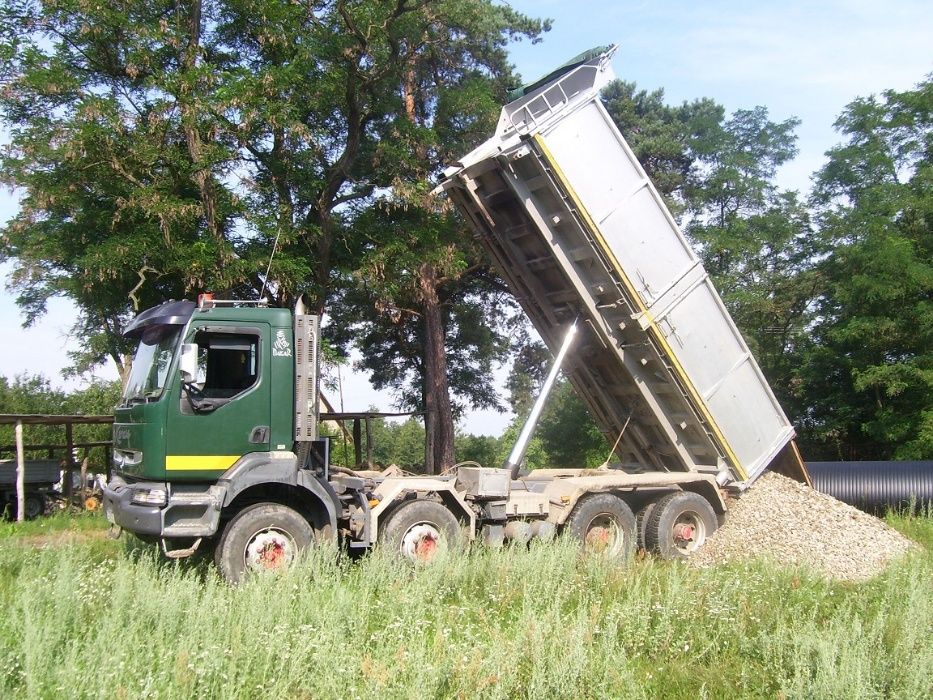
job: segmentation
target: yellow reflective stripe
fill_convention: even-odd
[[[705,403],[671,348],[628,276],[622,268],[595,222],[591,217],[560,167],[541,135],[536,133],[532,139],[572,201],[574,206],[612,266],[639,312],[643,314],[648,324],[647,330],[651,336],[661,347],[695,408],[710,427],[716,441],[731,462],[741,480],[746,480],[748,476]]]
[[[166,470],[173,471],[218,471],[225,470],[232,466],[240,457],[239,455],[230,456],[226,455],[170,455],[166,457]]]

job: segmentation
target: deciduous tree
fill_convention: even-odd
[[[913,90],[884,92],[880,97],[860,98],[850,103],[835,124],[847,141],[829,151],[829,160],[818,174],[814,198],[821,230],[832,250],[819,267],[829,283],[814,330],[814,346],[799,379],[809,405],[805,426],[808,437],[825,456],[848,459],[917,459],[933,457],[933,79],[928,78]]]

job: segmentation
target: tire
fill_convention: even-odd
[[[225,525],[215,550],[215,562],[223,577],[232,584],[237,585],[250,575],[263,571],[281,571],[287,569],[302,552],[312,545],[314,538],[314,531],[310,523],[296,510],[280,504],[267,502],[253,505],[241,511]]]
[[[34,519],[45,513],[47,502],[45,496],[41,493],[31,492],[25,494],[24,503],[24,507],[25,519],[30,520]]]
[[[380,526],[379,543],[402,558],[416,564],[425,564],[433,560],[440,554],[456,547],[460,540],[460,524],[456,517],[449,509],[439,502],[421,499],[404,502],[392,511],[385,522]]]
[[[656,501],[652,501],[644,505],[636,514],[636,530],[638,538],[637,543],[638,548],[645,550],[648,549],[645,538],[645,534],[650,516],[656,505]]]
[[[714,510],[708,501],[700,495],[690,492],[677,492],[666,495],[657,501],[647,520],[645,535],[646,549],[664,559],[683,559],[702,546],[718,527],[718,523]]]
[[[624,561],[630,558],[634,552],[636,541],[636,527],[635,518],[629,506],[620,497],[607,493],[600,493],[582,497],[575,506],[564,526],[564,531],[571,537],[580,542],[584,551]]]

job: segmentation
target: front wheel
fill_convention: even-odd
[[[645,532],[646,548],[664,559],[680,559],[688,557],[691,553],[703,545],[708,537],[717,529],[718,523],[714,510],[708,501],[698,494],[690,492],[675,492],[667,495],[658,500],[647,521]]]
[[[225,527],[215,550],[215,562],[223,577],[232,584],[238,584],[250,574],[263,571],[279,571],[287,569],[294,561],[300,552],[311,546],[315,534],[310,523],[299,513],[290,507],[275,503],[261,503],[249,507],[238,513]]]
[[[599,493],[581,498],[574,508],[565,525],[565,531],[573,538],[580,541],[585,552],[602,555],[613,559],[626,560],[632,556],[636,542],[636,529],[635,518],[629,506],[620,497],[607,493]]]

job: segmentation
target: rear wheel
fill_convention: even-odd
[[[657,503],[653,501],[644,505],[636,514],[636,530],[638,538],[637,545],[639,548],[647,550],[648,549],[645,538],[645,534],[650,516]]]
[[[44,514],[47,502],[46,497],[41,493],[35,492],[25,493],[24,504],[24,509],[25,519],[30,520]]]
[[[620,497],[606,493],[601,493],[582,497],[573,510],[565,525],[565,531],[572,537],[580,542],[585,552],[623,560],[627,559],[633,554],[636,542],[635,518],[629,506]]]
[[[714,533],[718,525],[716,515],[710,503],[700,495],[690,492],[676,492],[663,497],[657,501],[647,520],[645,532],[646,548],[664,559],[678,559],[685,558],[704,544],[707,538]]]
[[[390,514],[384,524],[380,527],[379,542],[403,558],[415,563],[427,563],[433,560],[442,552],[454,547],[459,543],[460,533],[460,524],[452,512],[439,502],[424,500],[413,500],[402,503]]]
[[[224,578],[231,583],[237,584],[251,574],[263,571],[279,571],[287,569],[302,551],[311,546],[314,539],[314,532],[310,523],[299,513],[290,507],[275,503],[261,503],[249,507],[237,514],[225,527],[215,550],[215,562]]]

